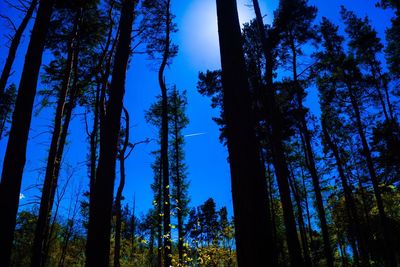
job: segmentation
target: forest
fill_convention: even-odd
[[[400,0],[274,0],[0,0],[0,166],[2,170],[0,186],[0,267],[61,267],[66,266],[109,267],[146,267],[197,266],[201,267],[314,266],[375,266],[400,267],[400,126],[398,105],[400,98]],[[213,43],[218,56],[213,58]]]

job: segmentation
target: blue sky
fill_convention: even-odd
[[[215,0],[173,0],[173,10],[179,30],[173,37],[174,42],[179,45],[179,53],[166,73],[166,80],[169,85],[176,84],[178,88],[187,90],[189,125],[185,131],[186,135],[200,133],[204,134],[186,138],[186,160],[190,183],[191,206],[198,206],[211,196],[215,199],[218,207],[227,206],[231,213],[232,207],[229,167],[227,163],[227,150],[219,142],[218,128],[211,118],[219,113],[210,108],[210,101],[197,93],[196,87],[198,72],[219,68],[219,55]],[[127,75],[125,104],[130,113],[131,121],[131,141],[135,142],[147,138],[157,138],[157,129],[147,124],[144,119],[144,112],[154,101],[159,92],[154,64],[143,55],[133,55]],[[25,197],[20,204],[25,204],[35,199],[39,194],[38,188],[32,188],[33,184],[41,184],[43,174],[40,169],[44,168],[50,137],[49,131],[54,110],[45,108],[38,116],[33,116],[22,188]],[[152,195],[150,187],[153,177],[151,166],[153,159],[150,152],[159,148],[154,142],[153,144],[138,146],[126,163],[127,180],[124,193],[127,202],[131,203],[135,194],[137,213],[143,213],[151,207]],[[81,109],[77,109],[70,130],[64,162],[65,167],[61,179],[62,184],[69,172],[73,168],[72,188],[84,187],[88,184],[87,169],[85,164],[88,148]],[[384,35],[384,30],[389,24],[391,13],[374,7],[375,0],[314,0],[309,2],[319,7],[319,18],[324,15],[338,24],[340,4],[362,16],[369,15],[382,39]],[[14,66],[14,73],[10,81],[18,83],[29,35],[26,34]],[[249,20],[254,16],[249,0],[239,0],[241,23]],[[272,12],[279,2],[260,0],[263,13],[267,15],[266,22],[271,22]],[[318,113],[318,105],[316,93],[312,91],[306,103],[314,113]],[[3,66],[7,51],[6,41],[3,37],[0,41],[0,66]],[[2,0],[0,0],[0,13],[9,14],[18,22],[18,17],[13,11],[9,11]],[[6,146],[6,138],[0,141],[0,159],[3,159]],[[0,24],[0,33],[6,33],[5,24],[3,20]],[[44,57],[44,64],[50,60],[47,52]],[[64,203],[68,203],[68,198],[73,196],[72,192],[67,195]]]

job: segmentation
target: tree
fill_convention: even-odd
[[[177,219],[178,239],[178,247],[179,263],[183,264],[184,256],[184,220],[188,213],[188,207],[189,199],[188,194],[187,167],[184,161],[185,154],[184,153],[184,137],[182,132],[189,122],[186,112],[187,100],[185,91],[181,94],[175,86],[170,95],[171,131],[171,146],[170,150],[171,164],[172,195],[171,196],[174,201],[171,207],[175,210]]]
[[[144,143],[149,143],[148,139],[144,141],[138,142],[133,144],[129,142],[130,133],[129,126],[129,113],[127,109],[123,108],[125,124],[124,130],[123,128],[120,135],[120,140],[121,144],[118,152],[118,159],[120,163],[120,181],[115,199],[116,218],[115,235],[114,258],[114,266],[117,267],[121,266],[120,262],[121,242],[122,215],[122,208],[121,203],[123,198],[122,194],[125,186],[126,177],[125,170],[125,161],[131,154],[134,148],[138,145]],[[133,220],[135,220],[135,214],[132,215]],[[135,227],[133,225],[133,233]],[[134,236],[131,237],[134,239]]]
[[[368,17],[362,19],[356,16],[353,12],[349,11],[343,6],[341,8],[341,15],[346,25],[346,32],[350,38],[349,46],[356,56],[356,58],[361,64],[365,65],[370,73],[372,86],[374,86],[376,91],[376,97],[382,109],[386,121],[389,122],[394,120],[394,116],[389,89],[389,82],[386,75],[383,72],[381,64],[378,58],[383,49],[383,46],[376,32],[370,24]],[[383,88],[384,95],[382,92]]]
[[[147,18],[145,22],[147,30],[144,34],[147,45],[147,51],[150,56],[155,57],[161,55],[161,62],[158,71],[158,82],[161,90],[162,104],[161,159],[163,187],[163,208],[164,252],[164,266],[167,267],[171,266],[172,254],[171,229],[171,214],[170,185],[168,148],[169,144],[168,101],[168,92],[164,73],[166,68],[170,63],[171,59],[177,54],[177,46],[171,43],[171,34],[176,31],[176,26],[173,22],[174,17],[171,12],[171,0],[165,0],[151,1],[147,0],[143,2],[144,13]]]
[[[191,252],[191,257],[188,257],[188,260],[193,259],[192,264],[203,264],[209,266],[218,266],[222,264],[224,266],[235,266],[234,253],[232,250],[232,243],[234,236],[233,221],[229,220],[226,207],[217,210],[215,201],[211,198],[209,198],[201,205],[190,210],[185,229],[188,241],[190,241],[192,245],[190,248]]]
[[[39,8],[36,17],[26,55],[13,115],[13,119],[5,156],[3,163],[2,178],[0,186],[0,207],[3,212],[4,218],[0,223],[0,247],[2,248],[0,254],[0,265],[5,266],[9,266],[17,213],[18,208],[23,171],[25,162],[27,143],[32,114],[33,104],[36,93],[36,89],[39,71],[41,65],[42,55],[44,49],[45,39],[51,16],[54,0],[45,0],[40,2]]]
[[[390,75],[394,78],[398,80],[400,77],[400,70],[399,66],[400,66],[399,62],[400,48],[399,43],[396,41],[399,39],[400,25],[400,17],[398,16],[397,18],[393,18],[392,21],[392,26],[386,30],[386,38],[387,44],[385,50],[385,54],[387,63],[390,71]]]
[[[257,24],[262,46],[264,56],[266,61],[265,74],[266,87],[264,104],[266,112],[266,121],[268,121],[270,126],[270,137],[271,151],[279,189],[284,215],[284,220],[286,231],[286,235],[291,263],[293,265],[303,263],[299,242],[297,235],[296,225],[294,216],[293,207],[290,196],[289,177],[289,171],[287,161],[285,157],[283,139],[283,117],[277,101],[276,90],[274,83],[274,66],[275,68],[274,50],[279,39],[277,36],[276,30],[272,29],[267,34],[265,30],[260,8],[258,1],[254,0],[253,3],[255,11]]]
[[[125,89],[125,81],[127,68],[130,55],[131,35],[134,18],[135,1],[126,0],[122,2],[119,32],[119,40],[116,49],[112,79],[109,91],[109,99],[107,105],[107,111],[102,129],[100,144],[100,154],[93,195],[92,203],[90,203],[90,211],[87,246],[86,251],[87,257],[86,262],[86,266],[108,266],[109,262],[110,241],[111,219],[111,212],[112,208],[118,140],[120,129],[120,120],[123,104],[123,100]]]
[[[118,153],[118,157],[120,164],[120,181],[115,199],[116,219],[115,234],[114,257],[114,267],[120,267],[120,249],[121,235],[122,219],[121,221],[122,213],[121,207],[123,188],[124,190],[126,176],[125,173],[125,161],[127,157],[126,152],[130,143],[129,142],[129,113],[126,108],[123,108],[125,123],[125,128],[121,133],[120,139],[122,144],[119,149]]]
[[[154,180],[151,186],[153,193],[154,197],[153,201],[154,211],[154,219],[156,227],[157,245],[157,266],[161,267],[163,263],[163,216],[164,218],[163,210],[163,206],[165,202],[164,198],[163,189],[163,172],[161,156],[161,150],[151,152],[155,158],[154,162],[152,166],[154,176]],[[158,101],[150,106],[149,110],[146,111],[145,117],[147,122],[158,128],[159,139],[158,144],[161,144],[162,135],[161,131],[162,117],[162,102],[161,97],[158,97]]]
[[[235,234],[239,266],[259,266],[267,261],[272,261],[271,257],[265,257],[265,253],[271,253],[271,244],[267,241],[271,229],[266,229],[267,219],[266,187],[257,139],[255,132],[250,96],[242,45],[236,0],[226,1],[217,0],[217,10],[222,72],[223,100],[224,115],[226,120],[226,130],[231,174],[233,202],[235,218]]]

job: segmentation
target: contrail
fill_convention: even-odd
[[[183,136],[187,138],[188,137],[192,137],[199,136],[207,134],[208,133],[202,132],[204,133],[196,133],[190,134]]]

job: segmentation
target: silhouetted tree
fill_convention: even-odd
[[[266,185],[260,156],[260,152],[255,131],[255,123],[252,110],[248,80],[243,52],[241,35],[236,2],[235,0],[227,1],[217,0],[217,6],[218,24],[221,56],[224,118],[226,122],[226,132],[231,172],[233,202],[235,218],[235,233],[239,266],[259,266],[273,260],[264,254],[272,252],[269,236],[271,229],[266,229],[267,221]]]
[[[109,266],[109,260],[111,221],[111,212],[112,208],[118,140],[120,128],[120,121],[125,90],[125,83],[126,73],[130,56],[131,42],[131,35],[135,14],[136,1],[125,0],[122,4],[119,28],[119,39],[117,44],[111,83],[109,91],[109,99],[107,103],[107,110],[104,123],[102,129],[100,144],[100,153],[92,202],[90,205],[90,212],[88,233],[86,266]]]
[[[171,229],[171,209],[170,190],[169,186],[170,182],[170,178],[168,150],[169,141],[168,104],[168,92],[164,73],[171,60],[177,53],[177,46],[171,43],[171,34],[176,31],[176,26],[173,21],[174,17],[171,12],[171,0],[165,0],[151,1],[147,0],[143,2],[144,13],[146,17],[145,24],[147,28],[144,34],[147,45],[147,53],[156,60],[157,56],[161,56],[161,62],[158,71],[158,82],[161,90],[162,104],[161,162],[163,172],[162,176],[163,182],[163,203],[164,259],[164,266],[167,267],[171,266],[172,254]]]
[[[3,163],[2,178],[0,186],[0,207],[3,213],[4,218],[0,223],[0,247],[2,248],[0,252],[0,265],[7,267],[10,263],[11,252],[18,208],[23,171],[25,162],[27,143],[32,114],[33,105],[36,92],[39,71],[41,64],[47,30],[48,29],[54,2],[53,0],[44,0],[40,2],[27,51],[15,105],[12,124],[8,141],[5,157]]]
[[[171,170],[172,192],[171,196],[174,201],[171,206],[175,211],[177,220],[178,240],[178,247],[179,263],[184,265],[184,220],[188,213],[188,207],[189,199],[188,194],[187,167],[184,161],[185,156],[184,147],[184,137],[182,132],[189,122],[186,113],[187,100],[186,97],[186,91],[180,93],[175,86],[170,94],[170,109],[171,117],[170,121],[171,127],[171,151],[170,155],[171,159]]]
[[[266,112],[266,120],[270,126],[270,140],[273,162],[278,184],[284,215],[284,220],[286,231],[286,235],[290,257],[291,264],[302,264],[302,259],[299,241],[297,235],[296,225],[294,216],[293,207],[290,196],[289,175],[289,171],[284,151],[282,122],[283,118],[276,97],[276,89],[273,81],[274,77],[275,60],[273,51],[277,44],[278,39],[276,30],[272,29],[266,33],[258,1],[253,1],[259,34],[266,63],[265,68],[265,76],[266,86],[264,103]]]

